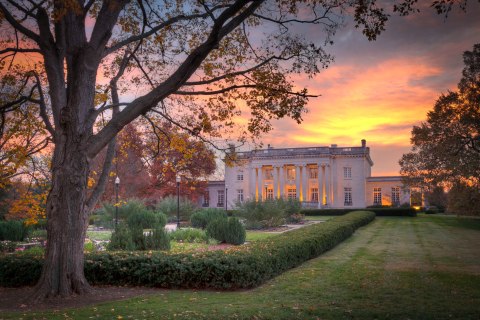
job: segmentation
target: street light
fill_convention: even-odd
[[[115,227],[117,227],[118,223],[118,207],[119,205],[118,200],[118,193],[120,182],[120,178],[117,176],[115,180],[115,186],[116,196],[115,213]]]
[[[177,195],[177,229],[181,228],[180,227],[180,220],[179,209],[180,205],[179,204],[180,186],[181,177],[178,174],[176,177]]]
[[[228,185],[225,185],[225,209],[227,212],[227,208],[228,192]]]

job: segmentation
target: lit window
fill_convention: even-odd
[[[318,188],[311,188],[311,201],[314,202],[318,202],[319,198]]]
[[[287,170],[287,179],[290,180],[295,180],[296,172],[295,167],[288,167]]]
[[[244,201],[244,196],[243,189],[238,189],[237,192],[237,201],[241,203],[242,202]]]
[[[203,198],[203,205],[201,206],[205,207],[209,207],[209,191],[206,191]]]
[[[269,200],[273,200],[274,198],[273,193],[273,189],[270,188],[270,189],[265,190],[267,191],[266,198]]]
[[[218,198],[217,207],[223,207],[224,205],[225,195],[224,190],[220,190],[216,191],[218,192]]]
[[[346,167],[342,168],[344,169],[344,178],[347,179],[351,179],[352,175],[352,172],[351,167]]]
[[[287,189],[287,198],[290,200],[292,200],[297,198],[296,189],[297,188],[291,188]]]
[[[374,198],[374,205],[381,205],[382,203],[382,189],[380,188],[375,188],[372,190],[374,190],[373,194]]]
[[[400,187],[392,187],[392,204],[395,205],[399,205],[400,203]]]
[[[313,179],[317,179],[318,177],[318,168],[310,168],[310,178]]]
[[[352,188],[350,187],[345,187],[344,190],[344,205],[347,206],[351,206],[352,204]]]
[[[264,174],[265,172],[265,179],[268,180],[272,180],[273,178],[273,168],[266,168]]]

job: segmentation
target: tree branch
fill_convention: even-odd
[[[4,5],[0,2],[0,10],[3,14],[5,18],[12,27],[31,39],[38,43],[40,42],[40,36],[21,24],[15,19]]]
[[[238,26],[258,8],[265,0],[238,0],[221,13],[214,24],[206,41],[193,50],[175,72],[168,77],[164,82],[145,95],[136,99],[116,116],[112,118],[108,124],[99,132],[95,135],[91,136],[88,141],[88,152],[89,157],[93,157],[126,125],[140,115],[145,113],[151,109],[166,97],[179,89],[191,76],[198,68],[211,51],[218,47],[219,42],[230,32]]]

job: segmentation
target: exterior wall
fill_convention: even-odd
[[[234,166],[225,168],[225,181],[213,181],[209,183],[209,207],[225,207],[225,202],[218,206],[218,192],[224,192],[228,209],[234,209],[239,200],[245,201],[250,199],[263,200],[268,197],[275,198],[281,197],[288,198],[288,189],[296,191],[296,198],[300,200],[304,207],[317,208],[364,208],[374,204],[374,195],[373,188],[382,188],[382,205],[388,205],[392,204],[392,187],[400,187],[399,204],[410,203],[410,192],[402,189],[401,177],[371,177],[371,168],[373,164],[369,154],[369,149],[363,140],[361,147],[338,147],[334,144],[330,147],[296,148],[277,149],[271,148],[237,153],[237,160]],[[294,179],[290,179],[289,173],[294,173]],[[317,188],[316,196],[311,192]],[[317,175],[311,174],[316,169]],[[346,191],[350,196],[346,198]]]
[[[404,188],[400,176],[394,176],[390,177],[372,177],[367,179],[367,193],[366,206],[379,205],[374,202],[374,188],[381,188],[381,205],[401,205],[406,203],[410,205],[410,191]],[[400,192],[399,203],[393,203],[392,194],[392,188],[399,188]]]

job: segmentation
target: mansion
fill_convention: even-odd
[[[220,207],[230,209],[234,209],[237,203],[250,199],[262,200],[278,198],[297,199],[301,202],[303,207],[314,208],[363,208],[373,205],[392,205],[396,206],[406,203],[410,204],[410,192],[403,188],[400,176],[371,177],[371,169],[373,162],[365,140],[361,140],[361,146],[351,147],[339,147],[334,144],[330,146],[298,148],[274,148],[269,145],[267,149],[239,152],[235,153],[235,159],[232,166],[225,166],[225,181],[210,181],[202,205],[206,207]]]

